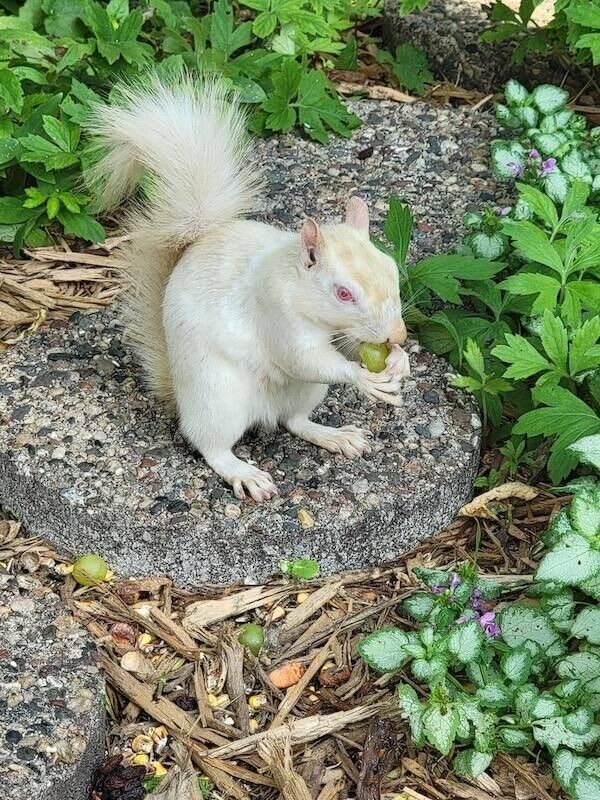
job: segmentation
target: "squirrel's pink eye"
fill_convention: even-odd
[[[355,299],[352,293],[347,287],[341,286],[336,286],[336,295],[338,299],[342,302],[355,302]]]

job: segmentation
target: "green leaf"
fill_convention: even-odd
[[[560,87],[546,84],[543,84],[536,87],[532,93],[532,98],[535,105],[541,113],[546,115],[555,113],[565,105],[568,99],[568,92]]]
[[[565,448],[584,436],[600,433],[600,419],[592,408],[566,389],[554,386],[550,389],[546,387],[538,387],[533,390],[533,397],[536,403],[542,403],[548,407],[537,408],[522,415],[513,428],[513,433],[531,436],[545,435],[557,437],[552,446],[552,451],[548,464],[548,469],[551,479],[556,483],[561,481],[577,463],[576,457]]]
[[[456,736],[458,725],[458,715],[456,709],[447,703],[445,706],[437,705],[432,705],[425,710],[422,718],[424,734],[431,745],[443,755],[447,755],[450,751],[454,742]]]
[[[563,789],[569,790],[575,770],[583,764],[584,758],[574,753],[570,750],[565,748],[561,748],[555,754],[552,760],[553,772],[556,779]]]
[[[576,734],[566,728],[562,717],[556,716],[537,720],[534,722],[532,731],[535,739],[553,754],[561,747],[568,747],[577,752],[585,752],[593,745],[600,740],[600,725],[593,725],[587,734]]]
[[[561,710],[560,704],[558,702],[553,696],[547,693],[544,693],[535,700],[530,709],[530,714],[533,719],[543,719],[556,716],[560,714]]]
[[[46,13],[44,20],[45,31],[50,36],[61,38],[77,39],[83,37],[85,33],[83,22],[86,17],[85,0],[44,0],[44,9]]]
[[[600,655],[591,652],[579,651],[566,656],[560,660],[556,666],[556,672],[559,677],[569,679],[576,679],[584,682],[584,686],[591,681],[597,680],[600,676]]]
[[[477,689],[476,696],[481,705],[485,707],[496,709],[508,708],[511,704],[512,700],[512,694],[509,688],[504,685],[500,680],[495,681],[491,681],[484,686]]]
[[[408,634],[398,628],[388,627],[375,631],[360,641],[358,648],[358,652],[366,663],[371,667],[382,673],[397,673],[410,658],[404,650],[404,646],[415,639]]]
[[[418,658],[412,661],[411,666],[411,670],[415,678],[423,683],[432,684],[440,681],[445,677],[447,670],[447,662],[442,658],[438,657],[434,657],[428,660],[424,658]]]
[[[505,378],[523,379],[545,370],[551,369],[552,365],[533,346],[528,340],[521,336],[512,334],[505,334],[506,345],[497,345],[491,352],[494,357],[511,365],[503,374]]]
[[[573,624],[571,631],[572,635],[578,638],[586,638],[591,644],[600,645],[600,607],[594,606],[582,609],[577,616]]]
[[[514,694],[513,702],[515,710],[523,720],[528,720],[531,718],[531,710],[540,695],[539,689],[533,684],[529,683],[518,687]]]
[[[565,10],[565,14],[571,21],[583,26],[591,28],[600,28],[600,6],[595,2],[583,2],[580,0],[580,2],[572,2]]]
[[[425,259],[413,266],[410,272],[411,278],[419,281],[443,300],[460,305],[462,301],[459,292],[459,280],[486,280],[501,271],[504,265],[501,263],[473,257],[453,254],[433,256]]]
[[[281,561],[279,567],[282,572],[295,578],[302,580],[311,580],[317,577],[320,572],[320,568],[319,563],[311,559],[298,559],[291,561]]]
[[[411,738],[415,746],[419,747],[424,743],[423,716],[423,707],[414,689],[408,684],[400,684],[397,689],[398,702],[403,716],[407,718],[409,723],[411,734]]]
[[[566,728],[570,731],[576,734],[583,735],[588,734],[592,728],[594,721],[594,713],[589,707],[581,707],[562,717]]]
[[[413,218],[409,205],[400,201],[396,196],[390,196],[388,211],[385,218],[383,228],[385,234],[388,240],[394,245],[396,261],[402,266],[405,266],[408,249],[412,238]]]
[[[61,121],[53,117],[43,115],[43,126],[45,131],[55,144],[63,151],[70,153],[74,152],[79,141],[79,129],[69,123]]]
[[[575,454],[579,461],[589,465],[600,471],[600,434],[584,437],[569,446],[568,450]]]
[[[402,604],[406,611],[416,620],[421,622],[428,619],[435,604],[435,600],[432,595],[422,592],[418,592],[404,600]]]
[[[507,247],[507,239],[500,233],[487,234],[483,232],[474,232],[467,237],[467,243],[476,257],[491,259],[496,259],[502,257],[506,251]]]
[[[525,259],[540,263],[551,268],[561,275],[564,273],[564,265],[558,253],[551,243],[546,233],[531,222],[527,221],[514,222],[506,220],[503,224],[503,231],[511,238],[518,253]]]
[[[513,178],[519,175],[524,166],[526,156],[524,148],[519,143],[499,140],[492,141],[491,150],[492,165],[496,175],[500,178]]]
[[[547,615],[532,606],[522,603],[513,603],[503,608],[499,615],[499,623],[502,637],[509,647],[516,648],[529,641],[533,641],[541,647],[549,656],[558,655],[562,652],[562,645],[560,635],[553,627]]]
[[[570,788],[572,800],[600,800],[600,777],[593,776],[588,774],[581,769],[576,769],[572,781]]]
[[[561,372],[566,373],[569,348],[567,331],[560,317],[555,316],[551,311],[547,310],[543,314],[540,336],[544,349],[548,356]]]
[[[9,224],[9,225],[21,223],[27,221],[32,215],[32,211],[24,206],[21,198],[7,196],[5,197],[0,197],[0,224]]]
[[[577,373],[597,368],[600,363],[600,347],[597,343],[600,338],[600,317],[597,316],[587,320],[577,329],[573,335],[569,351],[569,370],[571,375],[576,375]]]
[[[405,88],[409,91],[413,91],[420,95],[424,93],[426,83],[433,83],[434,77],[430,70],[426,55],[423,51],[410,44],[401,44],[396,49],[395,55],[392,65],[392,70],[401,87]]]
[[[530,673],[532,662],[531,656],[526,648],[523,646],[514,648],[509,652],[504,654],[501,659],[501,667],[506,679],[515,684],[524,684],[527,680]]]
[[[581,582],[590,578],[600,571],[600,552],[593,549],[589,541],[576,533],[572,533],[565,536],[550,552],[545,555],[539,565],[535,575],[536,580],[550,580],[558,582],[564,585],[577,585]]]
[[[542,219],[553,231],[558,225],[558,215],[554,204],[547,195],[532,186],[522,183],[518,183],[517,186],[520,196],[529,206],[540,219]]]
[[[457,754],[453,762],[453,769],[456,774],[474,778],[484,773],[491,763],[493,756],[492,754],[480,752],[474,749],[468,749]]]
[[[569,188],[569,179],[561,171],[556,170],[544,177],[544,189],[547,195],[554,201],[558,203],[563,203],[566,199]]]
[[[524,104],[528,98],[528,93],[524,86],[514,79],[511,79],[506,83],[504,92],[507,103],[511,106],[519,106]]]
[[[533,739],[527,731],[509,728],[502,728],[499,732],[499,737],[505,748],[510,751],[523,750],[530,750],[533,744]]]
[[[458,660],[464,664],[477,659],[480,653],[484,643],[484,635],[481,626],[477,620],[473,620],[456,625],[452,630],[448,638],[448,648],[451,654]]]
[[[24,96],[19,79],[10,69],[4,68],[0,68],[0,100],[4,106],[4,110],[12,111],[17,114],[22,110]]]
[[[103,242],[105,238],[104,228],[95,220],[86,214],[81,213],[75,214],[69,211],[65,208],[61,208],[57,215],[66,232],[73,234],[93,243]]]
[[[505,279],[499,285],[501,289],[505,289],[515,295],[527,295],[538,294],[532,306],[531,311],[532,315],[542,314],[547,309],[552,309],[556,306],[559,293],[561,289],[561,283],[555,277],[531,272],[520,272]]]
[[[600,485],[595,487],[581,490],[576,493],[571,505],[570,514],[571,520],[576,531],[586,537],[597,537],[600,533]]]

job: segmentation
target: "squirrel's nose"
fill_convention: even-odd
[[[404,321],[401,319],[393,323],[388,339],[388,343],[394,345],[394,344],[401,345],[406,341],[407,335],[406,327]]]

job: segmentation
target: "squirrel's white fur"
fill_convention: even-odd
[[[130,215],[125,256],[131,268],[131,287],[125,303],[125,325],[152,391],[177,409],[182,433],[241,498],[246,490],[258,502],[277,493],[270,475],[235,457],[231,449],[249,427],[284,425],[290,432],[331,451],[355,457],[369,450],[368,433],[350,425],[335,429],[313,423],[308,416],[324,398],[328,383],[352,383],[370,397],[398,404],[399,376],[388,371],[373,375],[339,351],[360,341],[402,343],[407,333],[402,320],[396,265],[369,242],[367,206],[358,197],[348,200],[345,224],[319,226],[308,218],[299,232],[288,232],[242,217],[257,208],[261,189],[261,170],[253,163],[245,132],[245,118],[236,101],[215,77],[194,83],[189,77],[167,84],[153,78],[142,86],[122,89],[120,105],[98,107],[89,126],[104,154],[89,177],[98,187],[99,207],[111,208],[142,183],[145,198]]]

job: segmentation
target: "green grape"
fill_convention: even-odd
[[[375,373],[382,372],[385,368],[386,364],[386,360],[390,352],[388,345],[384,343],[378,344],[364,342],[360,345],[359,352],[360,360],[369,371]]]
[[[108,570],[106,563],[102,558],[94,554],[85,554],[77,559],[73,566],[72,575],[76,582],[82,586],[92,586],[104,580],[107,574]]]
[[[263,646],[264,640],[264,635],[262,627],[256,624],[250,623],[243,626],[238,636],[239,643],[246,647],[256,656],[258,656]]]

